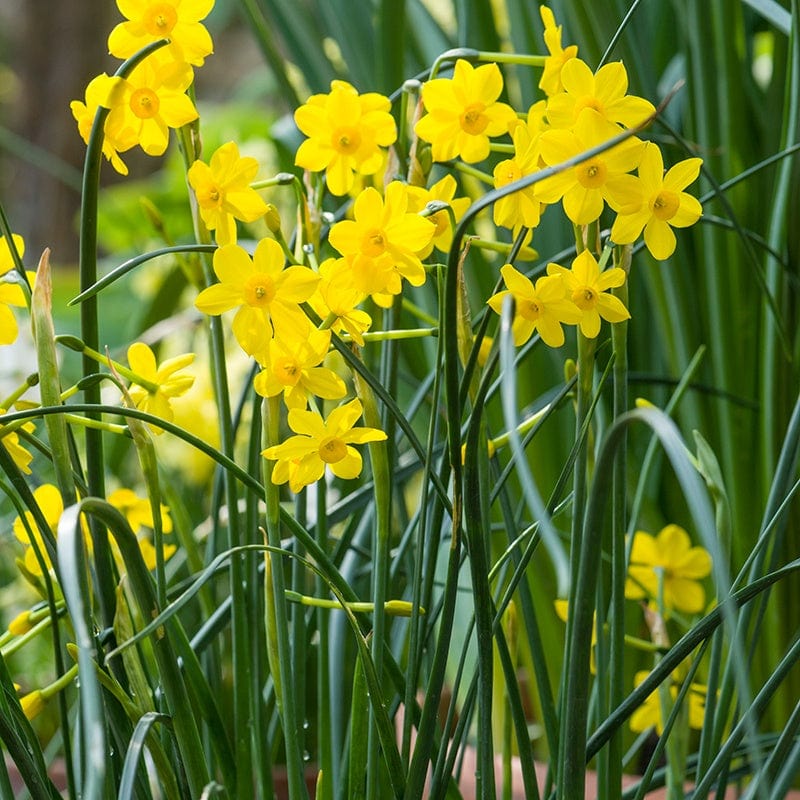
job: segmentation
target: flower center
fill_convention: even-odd
[[[245,302],[252,307],[263,308],[268,308],[275,296],[275,287],[272,278],[266,274],[262,273],[258,273],[248,278],[245,283],[244,292]]]
[[[471,135],[479,135],[483,133],[489,122],[488,116],[484,113],[485,107],[483,103],[473,103],[468,106],[461,115],[460,120],[461,128],[467,133]]]
[[[327,437],[320,442],[319,455],[322,461],[326,463],[335,463],[343,459],[347,453],[347,446],[340,438],[334,437]]]
[[[220,189],[215,184],[211,184],[198,193],[198,204],[203,208],[216,208],[221,206],[223,198],[223,195]]]
[[[143,18],[143,22],[148,34],[152,36],[161,37],[169,36],[178,20],[177,13],[174,7],[166,3],[153,3],[146,11]]]
[[[666,221],[670,219],[677,213],[680,203],[679,198],[677,193],[669,190],[662,190],[654,199],[651,206],[653,215],[658,219],[662,221]]]
[[[543,308],[541,304],[535,300],[523,299],[522,300],[518,300],[517,311],[522,317],[531,321],[535,321],[539,319],[543,312]]]
[[[583,286],[575,290],[572,294],[572,301],[582,310],[592,309],[596,305],[597,299],[597,295],[593,289],[587,286]]]
[[[282,384],[286,386],[296,386],[301,376],[301,369],[295,360],[287,357],[279,360],[273,367],[275,375]]]
[[[581,111],[585,108],[590,108],[596,111],[603,116],[605,115],[604,107],[597,97],[593,96],[585,96],[576,102],[574,110],[574,119],[577,119]]]
[[[361,136],[358,130],[352,127],[342,127],[335,130],[332,136],[332,145],[335,150],[343,155],[352,155],[359,149],[361,142]]]
[[[386,241],[383,231],[379,229],[371,229],[362,237],[361,246],[361,252],[369,258],[377,258],[385,252],[386,246]]]
[[[160,102],[156,93],[152,90],[148,88],[139,88],[134,91],[131,96],[129,105],[134,115],[141,119],[148,119],[157,115],[159,110]]]
[[[587,189],[597,189],[605,184],[607,173],[607,169],[604,163],[599,160],[591,160],[577,167],[577,179],[581,186]]]
[[[497,188],[499,188],[517,180],[518,180],[522,177],[522,173],[518,165],[513,160],[509,160],[503,164],[503,169],[498,169],[498,173],[496,177],[497,183]]]

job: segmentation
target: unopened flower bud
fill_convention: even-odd
[[[32,720],[43,710],[45,703],[45,699],[41,690],[34,690],[20,699],[20,703],[23,711],[28,720]]]
[[[265,222],[269,230],[276,236],[281,230],[281,219],[277,207],[272,203],[267,204],[267,209],[264,215]]]

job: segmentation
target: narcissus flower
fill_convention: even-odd
[[[33,455],[20,444],[19,437],[15,430],[11,430],[0,424],[0,445],[5,448],[18,468],[25,474],[31,474],[30,464],[33,459]],[[26,423],[22,427],[26,432],[31,432],[35,429],[33,423]],[[0,418],[6,413],[6,409],[0,407]]]
[[[585,225],[599,219],[606,201],[616,211],[638,207],[640,195],[635,177],[627,174],[637,167],[644,151],[645,144],[634,136],[611,148],[573,167],[544,180],[538,184],[537,195],[543,202],[552,203],[563,199],[564,212],[575,225]],[[587,107],[580,114],[573,130],[550,129],[541,134],[540,143],[542,157],[546,164],[553,166],[564,162],[617,136],[622,131],[619,127],[607,121],[594,109]]]
[[[580,309],[582,316],[579,324],[583,335],[589,338],[595,338],[600,331],[601,318],[611,322],[619,322],[631,318],[629,313],[620,299],[609,293],[608,289],[622,286],[626,278],[624,270],[618,267],[605,270],[601,273],[597,261],[588,250],[584,250],[574,260],[570,270],[552,262],[547,268],[548,275],[561,274],[572,302]]]
[[[189,183],[195,193],[200,214],[207,228],[215,231],[216,242],[220,245],[235,244],[237,240],[236,219],[249,223],[254,221],[267,212],[267,204],[250,185],[259,170],[257,159],[250,157],[240,157],[237,145],[232,140],[218,148],[212,156],[208,165],[197,159],[189,169],[187,175]]]
[[[488,305],[498,314],[502,312],[503,299],[507,295],[513,295],[515,302],[515,313],[512,328],[515,346],[523,345],[536,330],[544,343],[552,347],[560,347],[565,339],[562,324],[577,324],[581,320],[582,312],[568,297],[564,281],[560,275],[545,276],[538,278],[535,285],[511,265],[507,264],[502,267],[501,272],[507,289],[496,294],[488,300]]]
[[[24,511],[24,519],[18,516],[13,523],[13,531],[16,537],[26,548],[24,556],[24,566],[32,575],[42,575],[42,570],[38,560],[25,522],[33,534],[37,548],[42,556],[46,567],[50,569],[52,565],[40,531],[31,511]],[[62,498],[60,492],[57,487],[51,484],[43,484],[33,491],[33,496],[47,524],[55,537],[60,518],[64,509]]]
[[[584,108],[592,108],[608,121],[628,127],[634,127],[641,124],[656,111],[649,101],[633,95],[626,95],[628,84],[627,72],[622,62],[614,62],[603,65],[594,75],[585,62],[575,57],[564,64],[560,76],[565,90],[547,99],[547,118],[550,125],[556,128],[571,128]]]
[[[664,174],[663,160],[659,147],[654,143],[648,142],[638,169],[638,187],[641,199],[632,212],[629,207],[619,214],[612,227],[611,238],[617,244],[633,243],[644,229],[644,242],[655,259],[663,260],[672,255],[676,246],[676,238],[671,227],[686,227],[695,224],[702,214],[702,206],[698,200],[683,190],[699,176],[702,159],[692,158],[681,161]]]
[[[352,479],[359,475],[363,466],[361,454],[351,445],[385,440],[388,436],[381,430],[365,427],[352,427],[362,414],[362,405],[357,398],[332,411],[325,421],[317,412],[295,409],[290,410],[288,416],[289,427],[297,434],[278,445],[267,448],[261,453],[265,458],[276,461],[271,478],[272,482],[277,485],[289,482],[290,488],[294,493],[322,478],[327,464],[337,478]]]
[[[168,359],[158,366],[152,348],[141,342],[137,342],[128,347],[127,356],[131,371],[137,375],[141,383],[134,383],[129,387],[128,392],[136,407],[167,421],[172,421],[173,415],[170,400],[185,393],[193,384],[194,376],[180,373],[194,361],[195,353],[188,353]],[[151,426],[153,432],[159,434],[163,432],[159,427]]]
[[[663,733],[665,720],[662,710],[661,698],[658,689],[647,697],[643,704],[636,709],[631,716],[629,724],[632,731],[639,733],[654,727],[658,736]],[[688,719],[689,727],[698,730],[703,727],[707,687],[697,683],[692,683],[689,688],[686,702],[688,702]],[[679,686],[671,681],[669,688],[669,694],[672,702],[676,701],[679,691]],[[647,671],[639,671],[634,678],[634,685],[639,686],[649,674]]]
[[[3,276],[15,269],[15,265],[8,242],[5,237],[0,236],[0,345],[12,344],[16,339],[18,334],[18,326],[10,306],[19,307],[26,307],[26,300],[22,287],[15,283],[4,281]],[[13,245],[21,258],[24,253],[24,242],[22,237],[16,234],[12,234]],[[34,273],[28,272],[29,281],[33,283]]]
[[[448,204],[451,208],[456,223],[460,220],[466,210],[471,205],[471,200],[467,197],[456,198],[457,183],[453,175],[447,175],[427,189],[410,185],[406,187],[408,194],[408,212],[415,213],[422,211],[429,202],[440,201]],[[417,254],[422,258],[426,258],[435,247],[442,252],[447,252],[452,242],[453,232],[450,214],[446,208],[424,217],[436,226],[432,241]]]
[[[333,195],[346,195],[354,185],[355,175],[371,175],[379,171],[384,161],[384,152],[379,148],[391,146],[397,138],[396,125],[390,112],[391,104],[388,98],[378,93],[359,94],[353,86],[344,81],[333,80],[329,94],[316,94],[295,111],[294,118],[299,129],[309,138],[299,146],[295,159],[296,165],[315,172],[325,171],[328,189]]]
[[[538,125],[534,121],[534,127],[521,123],[513,128],[512,135],[515,152],[512,158],[499,162],[495,168],[493,174],[495,188],[500,188],[536,171],[540,168],[539,137]],[[507,227],[515,230],[522,226],[533,228],[539,225],[542,205],[536,195],[536,186],[533,185],[502,198],[494,204],[493,219],[495,225]]]
[[[330,329],[336,333],[346,332],[360,346],[364,346],[363,334],[372,326],[372,319],[368,313],[356,307],[365,299],[366,295],[352,285],[350,266],[345,258],[328,258],[320,265],[319,274],[321,279],[316,291],[309,300],[309,304],[324,321],[330,318]]]
[[[346,387],[342,379],[331,370],[320,366],[330,347],[331,330],[317,330],[309,327],[308,335],[303,338],[298,337],[286,342],[274,337],[269,343],[268,354],[264,369],[254,378],[254,391],[265,397],[271,397],[282,393],[287,407],[305,409],[307,405],[307,395],[311,394],[324,399],[342,399],[346,393]]]
[[[174,59],[199,66],[203,64],[205,57],[213,52],[213,44],[207,29],[199,22],[208,15],[213,7],[215,0],[117,0],[117,6],[127,21],[118,24],[112,31],[108,40],[108,51],[117,58],[126,59],[149,43],[164,39],[171,40],[168,49],[172,50]]]
[[[432,222],[408,211],[408,194],[404,185],[397,180],[387,185],[384,198],[373,188],[367,188],[357,196],[353,209],[354,219],[338,222],[330,229],[329,240],[331,245],[348,260],[352,271],[352,284],[357,290],[369,295],[384,294],[395,295],[400,293],[403,277],[416,287],[425,282],[425,272],[418,254],[430,244],[436,229]]]
[[[415,132],[422,139],[431,143],[433,161],[445,161],[459,157],[469,164],[486,159],[490,151],[489,139],[507,133],[516,116],[512,108],[498,100],[503,88],[503,79],[499,67],[493,63],[474,68],[468,61],[460,59],[455,63],[453,78],[439,78],[423,83],[422,98],[427,114],[415,125]]]
[[[540,10],[541,17],[544,24],[544,41],[550,55],[546,58],[543,73],[540,79],[539,86],[546,95],[552,96],[562,91],[561,70],[566,62],[577,56],[578,46],[571,45],[566,48],[562,48],[562,26],[556,26],[554,14],[547,6],[541,5]]]
[[[287,339],[297,336],[297,331],[306,331],[307,319],[299,304],[309,300],[319,281],[319,276],[307,267],[295,266],[284,269],[285,257],[280,245],[274,240],[266,238],[259,242],[252,258],[245,250],[237,245],[228,245],[215,251],[213,259],[214,271],[220,282],[201,291],[194,304],[203,314],[216,315],[238,307],[232,326],[235,337],[245,352],[252,356],[264,351],[273,333]]]
[[[695,615],[705,608],[705,591],[701,581],[711,573],[712,563],[710,555],[704,548],[692,545],[687,532],[676,524],[670,524],[663,528],[655,537],[642,531],[637,531],[634,535],[627,581],[625,587],[625,595],[628,599],[657,601],[659,594],[659,583],[662,584],[664,608]]]
[[[105,129],[117,149],[123,151],[138,144],[148,155],[159,156],[165,152],[169,140],[168,129],[181,127],[197,118],[198,113],[191,100],[185,93],[193,79],[193,71],[188,63],[171,60],[159,51],[149,56],[136,66],[127,79],[112,77],[107,102],[110,110]]]
[[[70,108],[78,126],[78,131],[84,142],[88,144],[90,134],[98,107],[109,107],[109,98],[111,90],[116,84],[115,79],[104,73],[90,80],[85,92],[85,102],[76,99],[70,103]],[[128,149],[125,142],[121,145],[112,138],[106,130],[104,135],[102,151],[104,156],[118,173],[128,175],[128,168],[117,153],[119,149]]]

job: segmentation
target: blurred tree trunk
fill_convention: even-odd
[[[69,175],[57,177],[40,152],[45,151],[73,169],[73,184],[82,166],[85,149],[69,109],[70,100],[83,99],[85,86],[94,75],[114,69],[114,61],[108,56],[106,43],[109,31],[120,17],[113,0],[19,0],[3,11],[8,65],[18,82],[11,110],[3,124],[11,130],[11,142],[0,155],[0,196],[14,230],[25,237],[29,254],[26,260],[34,263],[44,246],[51,246],[55,263],[74,263],[77,259],[76,217],[79,206],[79,190],[67,183]]]

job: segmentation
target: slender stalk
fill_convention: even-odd
[[[289,796],[290,800],[302,800],[307,797],[303,774],[302,748],[298,736],[299,730],[293,688],[293,676],[294,668],[290,640],[283,566],[272,557],[273,568],[271,573],[274,631],[268,633],[268,638],[273,635],[277,644],[278,670],[276,686],[285,745]],[[274,462],[264,458],[264,470],[267,538],[270,547],[281,548],[280,489],[271,480]],[[263,406],[263,426],[266,446],[277,444],[280,438],[280,401],[278,397],[272,397]]]

